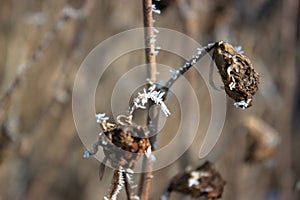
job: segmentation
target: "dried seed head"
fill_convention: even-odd
[[[167,199],[169,196],[171,191],[176,191],[187,195],[191,195],[192,198],[204,197],[207,199],[214,199],[221,198],[225,182],[222,178],[220,174],[211,163],[207,161],[205,163],[194,170],[182,173],[177,175],[172,179],[167,191],[164,195],[162,199]]]
[[[225,91],[230,97],[236,101],[235,106],[240,107],[244,109],[250,107],[252,104],[253,95],[257,92],[258,88],[259,80],[259,75],[254,69],[250,61],[246,56],[239,53],[231,44],[221,41],[216,44],[213,56],[213,58],[221,75],[221,77],[225,86]]]
[[[147,132],[146,128],[140,126],[134,125],[118,125],[110,123],[106,122],[105,123],[110,125],[112,128],[107,129],[103,134],[99,136],[100,144],[103,148],[104,153],[107,158],[111,163],[113,167],[117,167],[121,166],[125,168],[125,169],[134,167],[135,163],[140,157],[144,153],[149,154],[149,149],[150,145],[149,140],[146,136]],[[104,123],[102,126],[107,127]]]

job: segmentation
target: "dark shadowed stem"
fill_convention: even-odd
[[[127,199],[127,200],[131,200],[131,192],[130,181],[127,176],[126,172],[123,172],[124,182],[125,188]]]
[[[152,7],[152,0],[143,0],[143,14],[144,18],[145,36],[145,56],[147,67],[147,75],[151,82],[156,83],[156,72],[157,74],[156,65],[156,56],[151,52],[155,52],[155,44],[151,40],[154,36],[153,24]],[[142,200],[148,200],[149,198],[150,185],[151,183],[153,163],[152,163],[151,159],[147,159],[144,155],[143,160],[143,171],[147,171],[141,174],[141,178],[139,186],[138,196],[140,196]],[[156,134],[158,115],[158,109],[153,109],[152,118],[151,120],[148,114],[147,125],[152,125],[150,132],[152,136],[150,139],[151,146],[153,152],[155,149],[157,139]],[[149,108],[151,108],[153,104],[150,103]]]
[[[24,81],[26,72],[27,72],[40,57],[45,48],[47,47],[54,38],[59,30],[61,29],[68,20],[68,19],[73,18],[80,17],[81,13],[81,9],[88,3],[86,3],[82,5],[82,7],[78,10],[73,8],[69,6],[65,6],[60,17],[57,21],[53,27],[44,37],[29,59],[26,62],[26,63],[18,67],[18,73],[17,75],[8,88],[3,94],[0,98],[0,124],[1,124],[5,116],[5,114],[10,104],[11,100],[15,95],[17,91],[20,86],[22,81]]]

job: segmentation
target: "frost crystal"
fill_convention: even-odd
[[[151,54],[155,55],[156,57],[158,55],[159,51],[157,50],[153,50],[155,51],[151,50]]]
[[[151,156],[152,151],[151,150],[151,146],[149,146],[145,152],[146,157],[149,159]]]
[[[235,102],[234,105],[236,108],[241,107],[242,109],[246,109],[249,105],[249,104],[252,100],[253,99],[248,99],[246,103],[244,100],[243,100],[239,102]]]
[[[157,40],[153,37],[154,38],[151,38],[149,42],[151,43],[149,44],[154,44],[156,41]]]
[[[154,85],[153,85],[148,89],[148,93],[145,88],[143,91],[143,93],[138,93],[138,97],[136,97],[133,101],[135,107],[137,108],[146,109],[145,104],[148,103],[148,99],[151,99],[155,104],[160,105],[162,110],[166,116],[169,116],[171,114],[169,110],[163,101],[163,99],[162,99],[165,93],[163,92],[157,91],[155,90],[156,86]]]
[[[229,85],[230,90],[233,90],[235,88],[236,84],[237,83],[231,82]]]
[[[139,196],[135,195],[131,198],[134,200],[140,200]]]
[[[190,178],[188,181],[188,186],[191,187],[195,185],[196,185],[196,186],[200,184],[198,180],[193,178]]]
[[[242,46],[236,46],[234,47],[237,52],[237,53],[242,54],[244,54],[244,52],[242,48]]]
[[[154,4],[152,6],[152,12],[157,14],[161,14],[161,11],[159,9],[158,10]]]
[[[191,176],[193,177],[189,178],[188,182],[188,186],[191,187],[194,185],[196,185],[196,186],[200,184],[198,180],[200,177],[200,173],[196,171],[192,172],[191,171]]]
[[[85,158],[89,158],[91,154],[90,153],[88,149],[86,149],[85,148],[83,157]]]
[[[97,122],[97,123],[101,123],[105,122],[110,118],[108,117],[107,117],[105,113],[100,113],[95,115]]]

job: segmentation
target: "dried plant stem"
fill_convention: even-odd
[[[147,71],[148,77],[152,83],[156,83],[156,75],[157,71],[156,66],[156,56],[151,52],[155,52],[155,43],[151,42],[151,39],[154,38],[153,18],[152,13],[153,15],[152,8],[152,0],[143,0],[143,14],[144,18],[145,36],[145,57],[147,65]],[[152,163],[151,159],[147,159],[146,157],[143,157],[143,170],[147,172],[141,174],[141,177],[139,187],[138,196],[140,196],[142,200],[148,200],[149,198],[150,185],[151,183],[153,163]],[[155,149],[157,137],[156,136],[157,131],[156,131],[158,116],[158,109],[153,109],[153,117],[151,120],[148,114],[147,125],[152,125],[152,129],[150,130],[152,137],[149,139],[151,144],[152,150],[153,152]],[[149,109],[153,104],[154,103],[149,103]]]
[[[114,171],[114,173],[111,185],[111,190],[106,198],[105,196],[104,199],[107,200],[109,199],[112,200],[116,200],[118,195],[123,187],[124,185],[124,169],[121,167],[119,167],[119,169]]]
[[[123,172],[124,182],[125,189],[127,198],[127,200],[131,200],[131,190],[130,181],[127,176],[126,172]]]
[[[150,52],[155,52],[155,43],[150,42],[151,39],[155,36],[153,28],[152,4],[152,0],[143,0],[143,11],[144,19],[145,35],[145,47],[146,45],[145,52],[145,56],[147,67],[147,72],[148,76],[152,82],[156,82],[156,75],[157,71],[156,66],[156,56]]]

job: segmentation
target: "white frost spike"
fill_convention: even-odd
[[[161,104],[161,108],[165,115],[167,116],[171,115],[171,113],[165,104],[163,104],[165,103]]]
[[[132,174],[134,174],[134,171],[132,169],[128,168],[127,170],[126,168],[126,172]]]
[[[135,195],[131,198],[134,200],[140,200],[139,196]]]
[[[191,173],[191,178],[189,178],[188,182],[188,186],[191,187],[195,185],[196,185],[196,186],[200,184],[198,180],[200,177],[200,173],[198,171],[194,171],[192,172]]]
[[[151,50],[151,54],[157,56],[159,52],[158,50]]]
[[[237,53],[242,54],[244,54],[244,52],[242,48],[242,46],[236,46],[234,47],[237,52]]]
[[[155,44],[156,40],[155,38],[151,38],[149,42],[151,43],[149,44]]]
[[[237,83],[231,82],[229,85],[230,90],[233,90],[235,88],[236,84]]]
[[[151,85],[153,86],[149,87],[148,91],[153,92],[155,90],[156,86],[155,85]]]
[[[152,152],[151,147],[150,145],[145,152],[145,154],[148,160],[150,157]]]
[[[157,14],[161,14],[161,11],[157,9],[155,5],[153,3],[152,8],[152,12],[156,13]]]
[[[83,158],[89,158],[90,156],[90,152],[86,149],[85,148]]]
[[[150,159],[150,160],[154,162],[155,160],[156,162],[156,158],[154,154],[151,154]]]
[[[97,122],[98,123],[106,122],[109,118],[110,117],[107,117],[105,113],[100,113],[95,115]]]
[[[243,100],[239,102],[235,102],[234,105],[236,108],[241,107],[243,108],[241,109],[246,109],[251,101],[252,101],[252,99],[248,99],[246,103],[244,100]]]
[[[188,186],[191,187],[195,185],[196,186],[200,184],[198,180],[196,179],[191,178],[189,179],[188,180]]]
[[[172,75],[176,75],[176,76],[180,74],[180,71],[179,70],[175,70],[171,69],[172,70],[169,70]]]
[[[205,50],[202,46],[201,48],[197,48],[197,54],[203,54],[201,53],[205,51]]]

